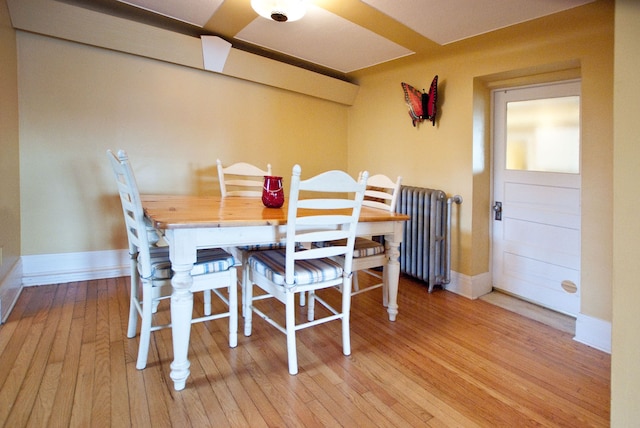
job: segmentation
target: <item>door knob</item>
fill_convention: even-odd
[[[496,201],[494,204],[493,208],[494,214],[494,219],[498,221],[501,221],[502,219],[502,202]]]

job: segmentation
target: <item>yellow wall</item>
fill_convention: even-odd
[[[567,22],[561,14],[551,19],[534,21],[444,48],[439,55],[429,58],[405,60],[406,64],[359,76],[360,92],[349,114],[349,167],[353,171],[365,168],[394,176],[402,175],[404,184],[438,188],[463,197],[464,203],[457,208],[460,218],[454,221],[452,263],[453,270],[471,277],[488,272],[490,243],[489,226],[491,173],[490,160],[489,87],[538,82],[555,78],[580,76],[582,80],[583,146],[582,250],[581,313],[604,320],[611,320],[611,283],[612,149],[613,1],[601,1],[582,7],[579,19]],[[439,75],[439,115],[435,127],[426,122],[414,129],[407,113],[400,82],[427,89],[435,74]]]
[[[445,47],[431,58],[410,57],[356,76],[361,86],[353,107],[193,68],[197,60],[185,58],[185,66],[18,31],[18,55],[20,66],[20,115],[22,254],[31,255],[125,248],[117,206],[103,150],[122,147],[130,152],[143,192],[196,192],[215,191],[194,179],[220,156],[226,162],[242,160],[258,163],[272,162],[275,171],[287,177],[294,162],[300,162],[309,174],[327,168],[348,168],[353,174],[362,169],[403,176],[405,184],[439,188],[463,196],[464,203],[454,210],[453,270],[472,278],[489,273],[491,184],[490,161],[490,88],[543,81],[561,77],[581,76],[583,92],[583,187],[581,313],[606,321],[611,320],[612,219],[612,146],[613,0],[603,0],[579,8],[580,13],[568,21],[562,13]],[[412,128],[399,82],[427,87],[435,73],[439,75],[439,117],[435,128],[426,123]],[[17,19],[28,28],[46,26],[46,32],[65,31],[66,26],[30,20],[33,11]],[[105,31],[100,40],[83,28],[68,36],[76,40],[108,45],[109,33]],[[185,41],[194,52],[191,39]]]
[[[19,162],[18,117],[18,92],[15,32],[11,25],[6,5],[3,0],[0,4],[0,66],[0,119],[0,250],[2,254],[0,264],[0,283],[20,257],[20,195]]]
[[[454,268],[470,276],[487,270],[489,161],[486,92],[495,81],[535,73],[578,67],[583,80],[584,121],[583,278],[583,311],[604,320],[613,320],[612,379],[612,426],[633,426],[640,418],[637,402],[640,374],[637,363],[640,358],[638,264],[633,262],[640,257],[636,214],[640,209],[636,186],[640,179],[637,103],[640,91],[636,75],[639,68],[640,6],[635,0],[616,0],[616,67],[613,73],[613,2],[603,1],[584,7],[585,19],[563,24],[573,35],[556,30],[522,36],[505,31],[462,46],[476,53],[458,56],[453,49],[441,58],[400,60],[400,68],[360,77],[361,89],[352,111],[336,104],[178,66],[20,33],[21,172],[18,168],[18,132],[15,36],[9,22],[4,1],[0,2],[0,220],[0,239],[4,260],[0,276],[20,253],[19,231],[22,227],[24,255],[125,248],[119,211],[103,151],[108,147],[129,149],[143,191],[209,191],[194,180],[198,169],[212,165],[217,155],[229,160],[269,161],[286,176],[292,163],[300,160],[310,173],[329,166],[343,167],[347,152],[351,172],[362,168],[405,176],[405,183],[438,187],[464,196],[454,251]],[[441,78],[441,116],[436,127],[412,128],[401,96],[400,81],[426,86],[436,72]],[[19,219],[20,189],[27,202]]]
[[[22,254],[31,255],[125,248],[116,199],[104,156],[107,147],[128,149],[143,192],[180,192],[199,193],[216,190],[194,179],[220,157],[226,162],[241,160],[258,163],[272,162],[275,172],[287,177],[294,162],[300,162],[308,174],[329,168],[348,168],[353,174],[363,169],[404,177],[404,184],[439,188],[463,196],[464,203],[454,208],[453,270],[472,278],[489,272],[490,250],[490,88],[577,76],[583,79],[583,150],[582,313],[606,321],[611,320],[611,269],[612,127],[613,1],[604,0],[582,7],[578,17],[569,22],[560,14],[442,48],[438,55],[428,58],[408,58],[357,76],[360,88],[353,107],[188,67],[18,31],[18,55],[20,66],[20,114]],[[427,123],[412,128],[399,82],[427,87],[435,73],[439,75],[439,117],[435,128]]]
[[[626,427],[637,426],[640,419],[640,408],[638,404],[638,393],[640,389],[640,334],[640,318],[638,314],[640,302],[640,288],[637,283],[640,276],[640,224],[636,218],[640,209],[640,198],[637,193],[640,180],[640,123],[637,118],[640,95],[640,85],[637,76],[640,65],[640,4],[634,0],[616,0],[615,29],[614,144],[614,226],[613,305],[614,309],[612,339],[612,384],[611,427]]]
[[[214,165],[218,157],[226,163],[244,161],[265,165],[271,162],[274,173],[289,177],[294,163],[300,163],[306,176],[326,169],[347,167],[347,117],[344,105],[195,69],[22,32],[18,32],[18,56],[20,67],[20,118],[22,209],[22,255],[89,251],[126,248],[119,203],[105,153],[108,148],[128,150],[142,193],[198,193],[218,191],[195,178]]]

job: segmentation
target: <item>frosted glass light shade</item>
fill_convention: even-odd
[[[306,7],[305,0],[251,0],[251,6],[260,16],[280,22],[290,22],[298,20],[302,18],[306,11]]]

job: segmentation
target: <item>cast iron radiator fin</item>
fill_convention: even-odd
[[[400,246],[400,269],[403,273],[428,283],[428,292],[438,285],[443,287],[450,282],[450,245],[451,209],[452,201],[460,205],[462,198],[457,195],[448,199],[444,191],[426,188],[407,186],[402,185],[397,206],[397,212],[410,215],[410,220],[405,223],[403,241]]]

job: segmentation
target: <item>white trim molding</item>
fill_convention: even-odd
[[[612,326],[611,322],[603,320],[580,313],[579,313],[576,319],[576,333],[574,339],[579,342],[608,353],[611,354],[612,342]]]
[[[0,322],[4,323],[9,315],[15,304],[22,290],[22,277],[23,273],[22,266],[22,261],[19,259],[11,268],[6,276],[0,280]]]
[[[34,286],[117,277],[129,275],[129,257],[128,250],[107,250],[101,251],[22,256],[23,272],[22,285],[27,286]]]
[[[483,295],[491,292],[492,290],[491,276],[489,272],[474,276],[467,276],[454,271],[451,271],[451,282],[446,285],[445,289],[459,295],[472,299],[476,299]]]

